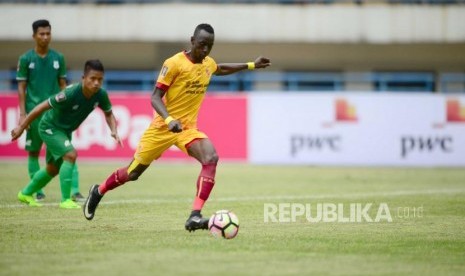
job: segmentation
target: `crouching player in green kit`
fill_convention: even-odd
[[[112,107],[107,92],[101,88],[104,75],[104,68],[100,60],[88,60],[85,64],[81,83],[70,85],[61,92],[51,97],[35,107],[27,116],[21,124],[11,131],[12,141],[18,139],[31,122],[45,112],[39,124],[39,134],[46,146],[46,168],[39,170],[27,185],[18,194],[18,200],[31,206],[42,206],[34,200],[32,195],[47,185],[53,177],[59,174],[62,199],[58,207],[67,209],[80,208],[78,204],[71,200],[71,186],[73,171],[77,156],[77,152],[71,143],[71,134],[87,117],[97,106],[105,113],[106,121],[111,131],[111,135],[121,147],[122,144],[117,132],[116,121],[112,111]]]

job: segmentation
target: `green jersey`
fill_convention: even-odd
[[[67,132],[71,132],[78,128],[79,126],[97,106],[105,112],[111,111],[112,107],[107,92],[102,88],[88,100],[84,95],[82,85],[80,82],[67,87],[61,92],[49,98],[49,103],[52,108],[45,113],[41,121],[41,128],[47,126],[47,127],[60,129]]]
[[[42,57],[37,54],[33,48],[19,58],[16,77],[17,81],[27,81],[25,105],[26,112],[30,112],[34,107],[56,93],[60,92],[59,78],[66,78],[66,67],[64,58],[62,54],[52,49],[50,49],[45,57]]]

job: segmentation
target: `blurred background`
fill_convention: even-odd
[[[0,158],[25,157],[24,142],[10,143],[9,132],[17,123],[16,66],[19,56],[33,46],[31,23],[43,17],[52,23],[52,48],[63,53],[67,62],[69,82],[80,81],[84,60],[98,57],[106,67],[105,88],[110,92],[125,148],[117,150],[109,135],[102,115],[94,112],[74,135],[73,141],[82,158],[130,158],[141,134],[154,115],[148,99],[164,59],[190,47],[190,38],[198,23],[210,23],[215,29],[215,45],[210,55],[218,62],[248,62],[261,55],[272,59],[272,66],[266,70],[244,71],[234,75],[212,78],[206,100],[200,113],[199,127],[209,135],[223,160],[236,160],[259,164],[370,165],[389,166],[465,166],[465,0],[349,0],[201,1],[57,0],[33,0],[4,1],[0,2],[0,95],[1,101]],[[164,157],[185,160],[185,155],[173,148]]]
[[[2,0],[0,6],[0,90],[16,90],[15,71],[18,56],[33,46],[31,24],[35,19],[44,18],[51,20],[53,40],[50,46],[64,53],[70,72],[70,81],[79,80],[84,60],[98,56],[108,68],[106,87],[110,90],[152,90],[154,79],[164,59],[181,50],[189,47],[189,40],[196,25],[205,22],[212,24],[216,32],[216,42],[211,55],[219,62],[239,62],[252,60],[259,54],[272,58],[273,66],[265,72],[246,72],[232,76],[213,79],[209,91],[261,91],[406,91],[430,93],[465,92],[465,0],[291,0],[253,1],[239,0],[232,1],[210,0],[201,1],[115,0],[30,0],[8,1]]]

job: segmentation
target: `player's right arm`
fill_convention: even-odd
[[[27,114],[26,111],[25,103],[26,99],[26,92],[27,82],[25,81],[19,81],[18,84],[18,91],[19,107],[20,115],[19,120],[19,124],[21,124],[25,119]]]
[[[33,121],[38,117],[44,112],[47,110],[51,109],[51,107],[49,103],[49,100],[47,99],[40,104],[35,107],[25,118],[23,122],[22,122],[14,129],[11,132],[12,141],[13,141],[19,138],[23,132],[30,124]]]
[[[20,113],[19,124],[21,124],[24,120],[27,114],[26,111],[26,91],[27,87],[28,71],[28,61],[27,59],[24,55],[19,58],[17,69],[16,78],[18,82],[18,91],[19,107]]]
[[[155,110],[164,120],[168,128],[172,132],[177,133],[182,131],[182,126],[178,118],[171,117],[167,110],[165,103],[162,100],[169,88],[174,82],[179,73],[179,66],[177,63],[175,58],[170,58],[165,61],[158,77],[155,87],[154,91],[151,97],[151,102],[152,106]]]
[[[162,99],[165,94],[165,92],[161,89],[157,87],[156,87],[151,97],[151,102],[152,106],[159,115],[164,119],[167,124],[168,128],[171,132],[177,133],[182,131],[182,126],[179,120],[175,119],[170,116]]]

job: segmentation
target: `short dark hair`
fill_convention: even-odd
[[[100,60],[96,59],[91,59],[93,60],[87,60],[84,67],[84,74],[86,74],[91,70],[99,71],[104,72],[104,67]]]
[[[51,29],[51,26],[48,20],[42,19],[38,20],[37,20],[32,23],[33,34],[36,34],[38,30],[39,27],[50,27]]]
[[[206,23],[201,23],[203,24],[199,24],[195,29],[194,32],[194,36],[195,36],[202,30],[203,30],[211,34],[214,34],[214,30],[212,26],[211,25]]]

